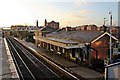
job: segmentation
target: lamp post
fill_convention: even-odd
[[[106,18],[104,18],[103,30],[105,33],[107,31],[107,27],[105,26],[105,22],[109,20],[106,20]]]
[[[104,27],[105,25],[106,20],[107,21],[105,17],[104,19]]]
[[[111,52],[112,47],[112,43],[111,34],[112,34],[111,30],[112,26],[112,14],[113,13],[109,12],[110,18],[110,47],[109,45],[110,49],[110,63],[112,59],[112,50]]]

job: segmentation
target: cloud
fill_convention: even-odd
[[[88,3],[89,2],[119,2],[119,0],[75,0],[73,1],[77,3],[80,2],[84,4]],[[72,0],[70,0],[70,1],[71,1]]]
[[[71,16],[79,18],[84,18],[86,17],[78,14],[74,14]]]
[[[74,0],[73,4],[76,6],[87,5],[89,3],[85,1],[87,0]]]
[[[79,11],[78,12],[72,13],[69,15],[76,18],[86,18],[88,14],[89,16],[91,14],[95,11],[91,10],[84,9]]]
[[[75,3],[80,2],[118,2],[120,0],[22,0],[20,1],[25,1],[36,2],[34,1],[39,2],[77,2]]]
[[[90,24],[92,22],[93,24],[93,21],[90,21],[90,20],[89,16],[93,13],[95,12],[93,10],[83,9],[82,10],[75,12],[68,13],[64,15],[63,19],[60,21],[62,26],[66,26],[64,25],[68,26],[66,25],[71,26],[76,26],[86,24]]]
[[[80,10],[79,13],[84,15],[93,13],[95,11],[91,10],[83,9],[84,10]]]

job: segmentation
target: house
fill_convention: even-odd
[[[12,25],[11,28],[11,30],[24,30],[28,28],[27,26],[21,25]]]
[[[82,26],[78,26],[77,25],[76,30],[97,30],[99,28],[95,25],[83,25]]]
[[[88,25],[87,30],[97,30],[97,26],[95,25]]]
[[[109,57],[109,40],[110,34],[107,32],[93,31],[95,30],[91,31],[92,30],[88,31],[84,30],[78,31],[72,31],[58,30],[60,31],[53,32],[49,34],[48,33],[45,37],[37,36],[37,37],[35,36],[36,41],[40,42],[36,45],[40,45],[38,46],[43,47],[46,49],[50,51],[52,51],[73,61],[76,61],[76,59],[79,59],[81,63],[91,64],[91,60],[93,59],[97,59],[104,60],[104,58]],[[111,36],[112,38],[112,43],[113,43],[118,40],[118,39],[113,36]]]
[[[55,29],[59,29],[59,24],[60,26],[59,22],[51,21],[52,22],[47,22],[46,18],[45,20],[44,24],[45,28],[47,26],[51,27]]]

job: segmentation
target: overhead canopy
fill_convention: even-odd
[[[65,40],[53,38],[47,37],[39,37],[38,40],[44,42],[57,46],[68,49],[75,48],[81,48],[85,46],[81,44],[79,44],[77,42]],[[36,39],[37,39],[37,38],[36,37]]]

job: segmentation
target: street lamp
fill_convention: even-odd
[[[109,12],[110,18],[110,47],[109,45],[110,49],[110,63],[112,59],[112,53],[111,48],[112,50],[112,43],[111,45],[112,41],[111,37],[112,31],[111,33],[112,23],[112,14],[113,13]]]
[[[105,17],[104,19],[104,27],[105,25],[106,20],[107,21]]]

